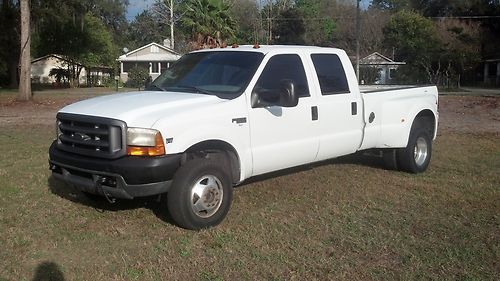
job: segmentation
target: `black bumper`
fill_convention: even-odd
[[[90,193],[104,195],[104,192],[117,198],[130,199],[138,197],[160,194],[168,191],[174,174],[180,165],[181,154],[170,155],[158,157],[147,157],[127,156],[116,159],[104,159],[84,156],[67,152],[57,149],[56,142],[53,142],[49,150],[49,160],[50,168],[54,177],[68,183],[72,184],[80,190]]]

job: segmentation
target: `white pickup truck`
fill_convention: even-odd
[[[224,219],[231,205],[233,187],[253,176],[370,149],[380,150],[393,167],[412,173],[424,172],[428,166],[431,156],[432,141],[436,136],[438,120],[438,94],[435,86],[360,92],[352,65],[344,51],[339,49],[302,46],[233,46],[227,48],[196,51],[185,55],[155,80],[146,91],[114,94],[77,102],[61,109],[57,115],[57,137],[50,148],[50,168],[54,177],[72,185],[86,193],[104,196],[110,200],[116,198],[131,198],[169,193],[164,201],[173,219],[179,226],[190,229],[199,229],[217,225]]]

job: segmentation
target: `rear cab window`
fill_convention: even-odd
[[[319,82],[322,95],[328,95],[345,94],[350,93],[349,85],[347,79],[343,66],[338,55],[334,54],[311,54],[311,57],[317,76]]]

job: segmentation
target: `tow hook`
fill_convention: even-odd
[[[103,189],[102,184],[108,181],[108,180],[106,177],[98,176],[95,182],[96,182],[96,188],[98,192],[101,191],[104,195],[108,202],[112,204],[116,203],[116,198],[114,197]]]

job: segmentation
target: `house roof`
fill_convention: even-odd
[[[157,43],[153,42],[129,52],[121,56],[116,60],[121,62],[126,61],[175,61],[180,58],[180,54],[174,50],[170,48]],[[140,55],[136,54],[142,50],[143,50],[154,45],[161,49],[167,52],[150,53]]]
[[[403,62],[397,62],[377,52],[375,52],[361,59],[360,60],[360,64],[363,65],[403,65],[407,63]]]
[[[53,57],[58,59],[61,60],[82,66],[84,66],[81,63],[75,62],[68,59],[65,56],[56,54],[50,54],[31,60],[31,63],[34,63],[48,58]]]

